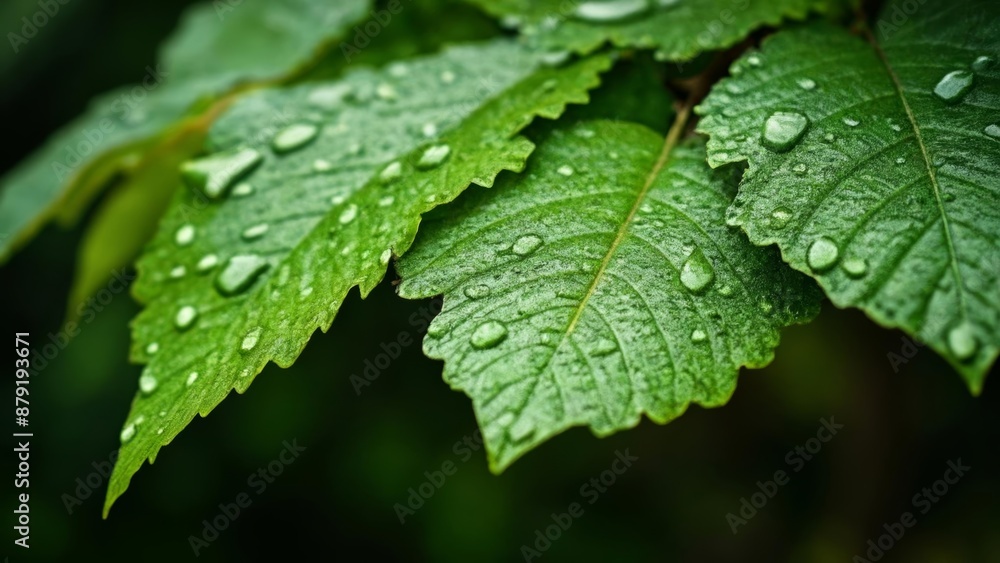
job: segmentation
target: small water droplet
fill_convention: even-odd
[[[154,392],[158,385],[157,379],[149,373],[143,373],[139,379],[139,384],[140,390],[143,394],[148,395]]]
[[[382,207],[387,207],[393,204],[395,200],[393,196],[386,196],[379,199],[378,205]]]
[[[197,319],[198,313],[196,309],[191,306],[184,306],[178,310],[175,316],[175,326],[178,330],[183,331],[191,328]]]
[[[197,380],[199,376],[198,372],[193,372],[188,375],[188,376],[186,380],[185,385],[189,387]]]
[[[772,212],[770,226],[776,229],[782,229],[786,227],[794,215],[792,213],[789,209],[783,207],[779,207]]]
[[[442,82],[446,84],[451,84],[455,82],[456,77],[455,73],[449,70],[446,70],[441,73],[440,78]]]
[[[387,265],[391,259],[392,255],[391,249],[385,249],[380,256],[380,261],[382,265]]]
[[[185,276],[187,272],[186,267],[182,265],[174,267],[169,274],[172,279],[179,279]]]
[[[815,89],[817,84],[814,80],[807,78],[801,78],[796,81],[798,86],[803,89],[809,91]]]
[[[310,124],[292,124],[278,132],[272,140],[271,146],[274,151],[279,154],[288,153],[300,149],[312,141],[317,137],[319,130],[317,126]]]
[[[184,163],[181,167],[181,176],[187,185],[202,192],[210,199],[217,200],[224,196],[228,188],[248,174],[259,165],[264,158],[258,151],[248,148],[243,148],[219,153],[200,159]]]
[[[243,231],[242,236],[243,240],[248,241],[252,241],[262,237],[269,231],[269,225],[266,223],[262,223],[250,227]]]
[[[569,60],[571,53],[565,50],[560,50],[556,51],[552,51],[541,54],[541,62],[547,66],[556,67],[561,66]]]
[[[270,266],[266,259],[256,255],[240,255],[230,258],[215,280],[216,289],[224,296],[233,296],[244,292],[251,287],[254,283]]]
[[[438,134],[438,129],[435,123],[426,123],[422,128],[422,133],[424,136],[429,138],[434,137]]]
[[[148,355],[153,355],[157,353],[159,351],[160,347],[158,343],[154,342],[148,345],[145,350]]]
[[[841,265],[842,269],[847,273],[847,275],[853,278],[862,278],[867,272],[868,266],[866,260],[859,258],[851,258],[845,260]]]
[[[964,97],[972,88],[974,79],[974,74],[970,71],[961,70],[948,73],[937,84],[934,89],[935,95],[948,104],[955,104],[961,101]]]
[[[601,1],[589,1],[578,4],[573,13],[576,18],[591,22],[614,22],[636,17],[643,14],[650,8],[648,0],[603,0]]]
[[[808,250],[807,261],[811,269],[817,272],[821,272],[827,270],[836,264],[839,258],[839,248],[835,242],[830,239],[825,237],[821,237],[814,241]]]
[[[479,299],[488,296],[491,292],[491,288],[484,284],[478,284],[466,288],[464,291],[465,296],[471,299]]]
[[[263,330],[259,327],[256,327],[248,332],[243,339],[241,345],[241,351],[246,352],[252,351],[256,346]]]
[[[506,427],[510,426],[515,420],[515,414],[508,412],[506,412],[498,418],[496,422],[499,426]]]
[[[388,184],[398,179],[402,176],[402,166],[400,162],[394,161],[385,167],[379,175],[380,179],[383,184]]]
[[[196,266],[196,268],[200,273],[204,273],[209,271],[218,265],[219,259],[217,255],[213,254],[209,254],[200,259]]]
[[[616,341],[608,338],[599,338],[590,348],[591,355],[599,357],[606,356],[611,354],[618,350],[618,345]]]
[[[569,177],[573,175],[575,171],[571,166],[567,165],[563,165],[556,171],[561,175],[566,176],[564,177]]]
[[[680,272],[680,280],[684,287],[694,293],[699,293],[705,290],[712,282],[715,276],[715,271],[708,259],[700,249],[695,249],[686,260],[683,265]]]
[[[381,99],[389,101],[391,100],[395,100],[398,96],[397,92],[393,86],[387,83],[382,83],[377,86],[376,91],[376,95]]]
[[[755,55],[751,55],[746,59],[748,64],[753,67],[757,67],[761,66],[762,62],[758,55],[754,54]]]
[[[136,435],[136,428],[134,423],[131,423],[124,427],[120,434],[120,440],[123,445],[128,442]]]
[[[470,342],[472,346],[478,349],[486,349],[495,347],[503,341],[508,335],[508,329],[504,324],[497,321],[489,321],[480,325],[475,330],[470,338]]]
[[[805,115],[793,112],[776,112],[770,116],[763,126],[762,141],[765,147],[775,152],[786,152],[792,149],[801,139],[808,127],[809,121]]]
[[[975,72],[983,72],[992,68],[995,63],[995,58],[988,56],[980,56],[975,59],[971,66]]]
[[[734,291],[730,285],[726,284],[718,287],[718,293],[723,296],[726,297],[733,295]]]
[[[319,172],[325,172],[330,171],[333,167],[332,163],[324,159],[316,159],[313,163],[313,167],[314,171]]]
[[[182,226],[176,231],[174,239],[176,244],[182,247],[190,245],[194,240],[196,233],[195,226],[188,224]]]
[[[824,140],[829,143],[831,143],[835,142],[836,138],[832,133],[828,133],[824,135]]]
[[[244,197],[249,195],[253,193],[253,188],[251,184],[243,182],[236,185],[232,190],[232,195],[238,197]]]
[[[800,175],[804,175],[808,172],[808,168],[806,164],[802,163],[799,163],[793,166],[793,170],[796,174]]]
[[[842,122],[846,125],[850,127],[857,127],[860,123],[860,121],[856,119],[849,117],[843,117]]]
[[[707,335],[704,331],[700,329],[695,329],[691,334],[691,341],[695,343],[699,343],[703,342],[707,340]]]
[[[520,237],[513,245],[512,249],[515,255],[526,256],[534,252],[543,245],[543,239],[536,235],[533,234]]]
[[[429,170],[438,167],[447,160],[451,152],[451,148],[447,145],[434,145],[425,150],[417,164],[417,168],[423,170]]]
[[[340,224],[345,225],[349,224],[357,217],[358,213],[358,206],[355,204],[351,204],[340,213],[339,220]]]
[[[905,163],[906,161],[907,160],[903,157],[899,157],[895,160],[896,164],[901,165]]]
[[[966,321],[951,329],[948,334],[948,346],[957,359],[964,362],[974,357],[978,348],[978,343],[973,325]]]
[[[991,124],[984,129],[984,132],[986,135],[995,139],[1000,139],[1000,125],[996,124]]]

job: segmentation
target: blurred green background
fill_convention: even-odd
[[[5,555],[12,561],[182,561],[196,558],[188,541],[242,492],[253,501],[197,558],[208,561],[296,560],[353,556],[365,561],[522,561],[522,545],[535,546],[536,534],[577,501],[585,512],[534,561],[693,561],[848,562],[906,511],[915,511],[911,498],[944,474],[948,460],[960,459],[972,469],[902,536],[881,560],[915,562],[1000,561],[999,396],[994,373],[980,398],[971,397],[958,375],[931,352],[923,349],[895,374],[886,355],[903,350],[902,334],[877,328],[860,313],[826,306],[816,323],[787,330],[772,367],[743,373],[731,404],[711,411],[696,407],[666,427],[648,423],[602,440],[579,428],[550,441],[499,476],[489,474],[482,449],[468,457],[454,445],[476,432],[470,401],[441,382],[441,365],[424,357],[416,345],[408,346],[359,396],[351,382],[401,331],[420,336],[411,316],[431,308],[431,302],[408,302],[395,297],[390,277],[365,303],[353,293],[328,334],[317,334],[292,370],[269,367],[245,396],[232,396],[205,419],[198,419],[150,466],[143,467],[106,522],[100,518],[106,480],[90,475],[113,452],[141,370],[127,362],[128,324],[138,307],[127,293],[117,294],[32,381],[31,550],[13,547],[14,488],[8,480]],[[0,67],[7,142],[0,156],[0,171],[7,171],[83,108],[92,95],[140,79],[188,1],[70,1],[16,56],[4,44]],[[30,331],[34,348],[60,330],[81,231],[49,228],[2,269],[6,331]],[[448,6],[452,26],[429,19],[413,23],[430,37],[475,37],[500,31],[470,10]],[[792,478],[734,535],[726,518],[780,469]],[[394,509],[449,460],[459,469],[402,525]],[[785,457],[815,435],[824,417],[845,427],[796,473]],[[259,495],[246,479],[272,462],[293,438],[306,450]],[[610,468],[617,450],[639,459],[590,505],[580,487]],[[0,28],[5,34],[38,8],[34,1],[6,0],[0,8]],[[98,489],[69,513],[64,503],[89,476]],[[438,39],[401,43],[394,53],[434,49]],[[386,32],[384,48],[397,39]]]

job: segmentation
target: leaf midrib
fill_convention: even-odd
[[[949,254],[951,271],[956,283],[956,292],[960,313],[963,319],[967,317],[967,306],[964,294],[964,283],[958,261],[958,257],[954,242],[951,223],[945,208],[938,179],[919,125],[910,105],[898,76],[888,60],[885,52],[872,34],[870,29],[866,28],[865,33],[866,39],[878,56],[880,61],[893,83],[894,88],[902,104],[915,135],[915,139],[920,149],[928,175],[930,179],[939,213],[941,217],[946,242]]]

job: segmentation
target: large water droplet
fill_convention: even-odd
[[[277,153],[282,154],[294,151],[303,147],[317,137],[319,130],[315,125],[309,124],[293,124],[279,131],[274,137],[271,144],[273,150]]]
[[[155,391],[158,385],[157,379],[149,373],[143,373],[139,379],[139,384],[140,390],[143,394],[148,395]]]
[[[350,223],[357,217],[358,211],[358,206],[354,204],[351,204],[341,212],[338,220],[342,225],[346,225]]]
[[[479,299],[488,296],[491,292],[491,288],[484,284],[478,284],[465,288],[464,293],[468,298],[473,299]]]
[[[470,338],[470,342],[472,346],[478,349],[486,349],[495,347],[503,341],[508,335],[508,329],[504,324],[497,321],[489,321],[477,327]]]
[[[688,290],[695,293],[699,293],[706,289],[712,282],[715,276],[715,272],[712,265],[704,254],[700,249],[695,249],[683,264],[680,273],[680,281]]]
[[[520,237],[514,244],[512,248],[514,254],[521,256],[525,256],[534,252],[543,245],[543,239],[533,234]]]
[[[771,227],[779,230],[785,228],[793,217],[792,212],[788,209],[783,207],[779,207],[772,212],[770,225]]]
[[[948,346],[952,352],[959,361],[966,361],[972,358],[976,354],[978,347],[978,343],[973,325],[966,321],[951,329],[948,334]]]
[[[262,223],[250,227],[243,231],[242,238],[246,241],[252,241],[263,237],[269,229],[269,225],[266,223]]]
[[[190,187],[200,190],[210,199],[221,199],[225,194],[227,189],[252,171],[262,161],[263,157],[258,151],[248,148],[243,148],[219,153],[200,159],[184,163],[181,167],[182,178]]]
[[[451,152],[449,145],[435,145],[426,149],[417,163],[417,168],[423,170],[429,170],[438,167],[447,160]]]
[[[765,147],[775,152],[786,152],[792,149],[801,139],[809,125],[809,119],[804,115],[793,112],[776,112],[770,116],[763,126],[762,141]]]
[[[254,255],[241,255],[230,258],[215,280],[215,285],[220,294],[228,297],[242,293],[251,287],[256,280],[269,268],[269,263],[264,258]]]
[[[578,4],[574,12],[574,16],[582,20],[593,22],[613,22],[635,17],[643,14],[650,8],[648,0],[605,0],[601,1],[589,1]]]
[[[839,248],[835,242],[830,239],[825,237],[821,237],[813,242],[808,250],[807,261],[811,269],[817,272],[821,272],[827,270],[836,264],[839,258]]]
[[[256,346],[263,330],[259,327],[256,327],[248,332],[244,337],[241,344],[241,351],[246,352],[252,351]]]
[[[197,319],[198,313],[194,307],[190,306],[184,306],[178,310],[175,316],[175,327],[179,330],[183,331],[188,329],[194,324]]]
[[[196,230],[194,226],[189,224],[185,224],[176,231],[174,239],[176,244],[182,247],[190,245],[194,241]]]
[[[984,129],[984,133],[988,136],[996,139],[1000,139],[1000,125],[996,124],[991,124]]]
[[[974,75],[971,71],[960,70],[951,72],[945,75],[934,88],[934,93],[941,99],[949,104],[955,104],[961,101],[964,97],[971,89],[973,85]]]

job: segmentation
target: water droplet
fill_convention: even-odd
[[[313,167],[314,171],[319,172],[323,172],[330,171],[333,167],[332,163],[324,159],[316,159],[313,163]]]
[[[991,124],[984,129],[984,133],[988,136],[996,139],[1000,139],[1000,125],[996,124]]]
[[[185,276],[187,272],[186,267],[182,265],[174,267],[169,274],[172,279],[179,279]]]
[[[148,345],[145,350],[148,355],[152,355],[156,354],[159,350],[159,344],[155,342],[153,342]]]
[[[279,131],[274,137],[271,144],[272,149],[277,153],[282,154],[298,150],[315,139],[318,134],[319,130],[315,125],[309,124],[293,124]]]
[[[786,152],[790,150],[797,144],[804,134],[809,124],[808,118],[802,114],[791,112],[776,112],[770,116],[763,126],[762,141],[765,147],[775,152]]]
[[[807,78],[801,78],[796,81],[799,87],[807,91],[815,89],[817,84],[814,80]]]
[[[386,83],[382,83],[377,86],[376,90],[376,94],[380,99],[387,100],[395,100],[398,96],[397,92],[393,86]]]
[[[589,1],[578,4],[574,12],[574,16],[579,19],[592,22],[613,22],[636,17],[646,12],[650,7],[647,0],[605,0],[601,1]]]
[[[688,290],[694,293],[700,293],[708,287],[714,279],[715,273],[711,263],[700,249],[695,249],[683,264],[680,274],[680,281]]]
[[[940,99],[949,104],[954,104],[960,102],[971,89],[973,85],[974,75],[971,71],[961,70],[951,72],[945,75],[934,88],[934,92]]]
[[[835,142],[836,138],[832,133],[828,133],[824,135],[824,140],[829,143],[831,143]]]
[[[530,235],[522,236],[514,243],[512,249],[515,255],[526,256],[534,252],[543,245],[543,239],[536,235],[532,234]]]
[[[451,152],[449,145],[434,145],[425,150],[417,164],[417,168],[423,170],[427,170],[435,168],[439,166],[447,160]]]
[[[441,72],[440,78],[443,83],[447,84],[451,84],[455,81],[456,77],[455,73],[449,70]]]
[[[782,229],[786,227],[794,215],[792,213],[789,209],[783,207],[779,207],[772,212],[770,226],[776,229]]]
[[[256,346],[263,330],[259,327],[256,327],[248,332],[243,339],[241,345],[241,350],[244,352],[252,351]]]
[[[856,119],[849,117],[843,117],[842,122],[846,125],[850,127],[857,127],[860,123],[860,121]]]
[[[200,190],[210,199],[216,200],[222,198],[228,188],[253,170],[263,160],[263,156],[257,151],[249,148],[244,148],[219,153],[200,159],[184,163],[181,167],[181,174],[184,181],[192,188]]]
[[[827,270],[836,264],[839,258],[839,249],[835,242],[830,239],[825,237],[821,237],[813,242],[808,250],[807,261],[811,269],[817,272],[821,272]]]
[[[184,306],[178,310],[175,316],[175,327],[179,330],[183,331],[188,329],[194,324],[197,319],[198,313],[194,307],[190,306]]]
[[[199,272],[204,273],[210,270],[218,265],[219,261],[218,256],[214,254],[209,254],[200,259],[196,267]]]
[[[703,342],[707,340],[707,335],[704,331],[700,329],[695,329],[691,334],[691,341],[695,343],[699,343]]]
[[[734,291],[730,285],[726,284],[718,288],[718,293],[723,296],[726,297],[733,295]]]
[[[806,164],[802,163],[799,163],[793,166],[793,171],[799,175],[803,175],[808,172],[808,168]]]
[[[393,204],[395,200],[393,196],[386,196],[379,199],[378,205],[382,207],[387,207]]]
[[[508,412],[506,412],[498,418],[496,422],[499,426],[506,427],[510,426],[515,420],[515,414]]]
[[[396,180],[402,176],[402,166],[400,162],[396,161],[386,166],[379,175],[380,179],[384,184],[388,184]]]
[[[599,357],[606,356],[611,354],[618,350],[618,345],[616,341],[608,338],[600,338],[590,347],[591,355]]]
[[[136,428],[134,423],[131,423],[124,427],[120,434],[120,440],[122,444],[129,442],[133,438],[136,433]]]
[[[193,372],[188,375],[188,376],[186,380],[185,385],[189,387],[196,381],[199,376],[198,372]]]
[[[429,138],[434,137],[438,134],[438,129],[435,123],[426,123],[422,128],[422,133],[424,136]]]
[[[260,223],[262,224],[255,225],[244,230],[241,236],[246,241],[252,241],[263,237],[269,229],[269,225],[266,223]]]
[[[980,56],[975,59],[971,66],[975,72],[983,72],[990,69],[995,63],[994,57],[986,56]]]
[[[571,166],[567,165],[563,165],[556,171],[561,175],[568,177],[572,176],[575,171]]]
[[[906,161],[904,157],[900,157],[895,160],[896,164],[901,165],[905,163]]]
[[[491,288],[484,284],[478,284],[473,286],[467,287],[464,291],[465,296],[471,299],[479,299],[488,296],[491,292]]]
[[[503,341],[508,335],[508,329],[504,324],[497,321],[489,321],[477,327],[470,338],[470,342],[472,346],[478,349],[486,349],[495,347]]]
[[[339,220],[340,224],[345,225],[349,224],[357,217],[358,213],[358,206],[355,204],[351,204],[340,213]]]
[[[392,255],[391,249],[385,249],[380,256],[380,261],[383,265],[387,265],[391,259]]]
[[[843,270],[847,273],[847,275],[853,278],[862,278],[867,272],[867,268],[868,268],[866,260],[859,258],[851,258],[844,261],[841,266]]]
[[[143,373],[139,379],[139,384],[140,390],[143,394],[148,395],[152,393],[158,387],[158,382],[156,378],[148,373]]]
[[[236,185],[232,190],[232,195],[238,197],[244,197],[249,195],[253,193],[253,188],[251,184],[243,182]]]
[[[182,226],[176,231],[174,239],[176,244],[182,247],[190,245],[194,240],[196,232],[195,226],[188,224]]]
[[[336,109],[341,103],[346,98],[353,93],[353,89],[350,85],[344,84],[332,84],[334,85],[319,86],[313,89],[308,96],[308,101],[312,104],[321,108],[329,110]]]
[[[570,51],[562,50],[554,51],[547,52],[541,55],[541,62],[548,66],[557,67],[562,65],[568,61],[571,55]]]
[[[230,258],[215,280],[215,285],[220,294],[228,297],[242,293],[251,287],[254,283],[270,266],[264,258],[254,255],[240,255]]]
[[[966,321],[951,329],[948,334],[948,345],[952,352],[959,361],[967,361],[974,357],[978,348],[978,343],[973,325]]]

